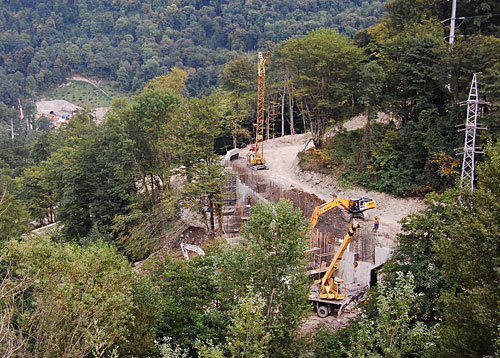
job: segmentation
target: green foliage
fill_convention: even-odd
[[[309,293],[309,284],[304,271],[308,228],[299,211],[293,208],[293,204],[286,200],[280,200],[278,204],[259,204],[253,207],[253,211],[250,219],[245,225],[242,231],[244,241],[230,251],[226,250],[218,259],[221,267],[220,275],[226,292],[232,297],[238,298],[251,296],[253,292],[258,293],[260,299],[264,300],[264,326],[266,331],[271,337],[267,354],[274,357],[299,357],[304,351],[303,341],[297,335],[297,329],[305,316],[310,309],[307,300]]]
[[[173,67],[168,75],[155,77],[146,84],[143,90],[152,89],[172,90],[184,96],[188,93],[185,84],[188,77],[188,73],[187,72],[176,67]]]
[[[154,77],[166,75],[174,66],[191,73],[186,85],[191,95],[205,95],[213,87],[217,85],[218,75],[224,63],[237,57],[239,53],[247,53],[263,48],[268,48],[281,41],[319,27],[335,27],[351,36],[359,29],[373,25],[383,14],[383,1],[371,1],[362,3],[352,0],[334,4],[309,0],[298,2],[289,0],[266,3],[237,1],[150,1],[146,3],[122,0],[118,2],[94,1],[91,6],[83,0],[71,1],[58,0],[51,3],[23,2],[2,3],[0,10],[0,47],[1,51],[0,72],[0,101],[14,106],[19,96],[29,96],[38,90],[48,89],[65,82],[66,78],[76,73],[108,80],[110,84],[128,93],[137,90]],[[93,88],[89,88],[90,96],[81,96],[81,102],[92,105],[103,104]],[[56,89],[60,93],[75,96],[72,86]],[[114,96],[107,86],[103,86],[106,92]]]
[[[463,144],[463,138],[454,129],[466,117],[465,108],[460,110],[456,104],[459,100],[467,100],[472,72],[482,72],[480,79],[480,96],[488,97],[495,104],[486,108],[482,120],[488,123],[489,133],[477,139],[478,145],[484,144],[488,138],[495,140],[498,136],[498,118],[496,69],[500,51],[498,37],[475,34],[464,38],[457,37],[453,52],[448,50],[442,38],[444,29],[437,19],[441,17],[443,4],[430,0],[416,2],[401,0],[388,3],[388,18],[358,36],[357,41],[370,56],[370,62],[364,64],[360,70],[358,88],[353,92],[355,103],[364,107],[368,122],[361,132],[337,134],[333,139],[326,142],[326,152],[330,158],[322,166],[332,169],[341,181],[400,196],[421,195],[434,190],[440,192],[452,186],[457,176],[459,163],[454,157],[456,148]],[[380,110],[391,113],[391,123],[384,125],[375,125],[372,120],[375,112]],[[304,169],[315,165],[306,162],[316,158],[303,158],[301,165]],[[492,5],[486,1],[481,4],[488,8]],[[317,66],[305,66],[315,70]],[[467,32],[473,27],[467,26]]]
[[[100,107],[107,107],[111,106],[112,98],[122,97],[126,97],[126,94],[109,85],[99,85],[99,88],[87,82],[76,80],[70,80],[55,88],[43,92],[43,97],[49,100],[63,99],[75,104],[83,108],[92,109]]]
[[[120,356],[146,356],[155,352],[155,341],[159,316],[157,306],[161,299],[161,294],[155,282],[150,275],[144,274],[139,276],[135,276],[132,282],[132,292],[131,292],[133,303],[131,310],[132,319],[127,322],[127,332],[121,338],[118,352]]]
[[[23,176],[18,178],[18,181],[23,189],[19,191],[19,197],[27,208],[31,218],[38,220],[39,224],[50,223],[55,222],[55,207],[57,203],[55,199],[54,194],[47,186],[47,183],[43,181],[43,174],[41,168],[37,166],[32,166],[24,170]]]
[[[53,192],[59,204],[58,213],[59,219],[65,225],[64,229],[69,239],[82,239],[89,234],[91,229],[96,225],[103,234],[109,234],[113,219],[116,214],[125,212],[130,202],[130,197],[132,186],[130,172],[131,161],[128,152],[128,141],[120,127],[111,125],[98,128],[87,114],[75,116],[62,131],[57,140],[60,141],[58,150],[53,153],[47,161],[41,163],[42,176],[45,182],[44,187]]]
[[[370,316],[363,315],[359,323],[358,329],[350,338],[350,349],[343,349],[345,354],[349,357],[406,357],[410,356],[429,357],[435,356],[435,333],[433,327],[428,327],[419,321],[415,321],[415,316],[411,313],[411,309],[417,297],[412,273],[406,275],[399,273],[393,286],[388,285],[383,282],[379,284],[377,294],[370,298],[370,304],[375,306]]]
[[[451,9],[452,3],[433,0],[414,1],[408,0],[395,0],[386,4],[388,15],[386,21],[394,31],[403,31],[408,24],[421,23],[431,19],[448,19]],[[457,26],[456,31],[458,35],[469,35],[479,33],[487,35],[498,35],[499,30],[498,21],[495,20],[495,15],[500,9],[500,5],[495,0],[466,0],[457,3],[457,17],[459,13],[462,22]]]
[[[194,210],[199,212],[205,219],[207,226],[213,234],[217,231],[219,235],[222,234],[222,211],[225,198],[223,188],[230,177],[220,162],[220,157],[216,154],[215,147],[216,139],[223,130],[222,109],[220,103],[221,97],[217,94],[199,99],[193,97],[188,104],[188,115],[182,117],[173,130],[173,135],[169,145],[179,164],[184,168],[180,171],[185,175],[187,181],[182,191],[182,195]],[[215,222],[219,222],[219,226],[216,231]]]
[[[227,294],[217,276],[217,269],[215,263],[216,257],[208,256],[193,259],[188,262],[172,259],[167,257],[164,262],[153,268],[153,277],[161,292],[161,298],[158,303],[159,317],[157,337],[172,337],[174,343],[193,352],[198,339],[205,343],[210,340],[216,345],[224,342],[230,320]]]
[[[37,237],[19,241],[10,241],[2,252],[3,261],[1,269],[12,286],[20,289],[1,297],[2,312],[11,311],[8,329],[19,346],[17,354],[24,356],[66,356],[83,357],[90,353],[96,346],[103,350],[110,350],[119,343],[127,331],[127,324],[132,318],[132,272],[126,259],[118,255],[114,249],[102,243],[83,248],[75,244],[54,244],[46,237]],[[0,350],[6,349],[9,342],[0,342]]]
[[[132,105],[128,105],[122,101],[115,103],[114,111],[109,120],[123,131],[128,141],[128,148],[135,167],[135,171],[140,178],[142,186],[141,190],[145,191],[147,200],[151,206],[157,198],[157,193],[168,187],[173,167],[171,161],[172,155],[167,152],[166,141],[169,136],[169,125],[178,114],[181,101],[180,96],[172,90],[166,89],[153,89],[147,88],[138,95]]]
[[[159,196],[154,205],[151,207],[142,208],[140,197],[139,202],[131,204],[128,208],[129,212],[118,213],[113,219],[113,231],[116,236],[116,243],[132,261],[142,260],[150,255],[158,247],[158,239],[166,234],[164,233],[171,229],[174,221],[178,218],[179,210],[179,194],[172,191],[164,191]]]
[[[196,350],[197,348],[197,353],[200,358],[223,358],[225,357],[223,348],[219,345],[214,345],[210,340],[206,343],[204,343],[199,340],[197,340],[195,344]]]
[[[294,210],[290,201],[282,201],[276,205],[257,205],[244,232],[245,241],[233,247],[220,243],[208,248],[206,256],[193,258],[187,262],[170,258],[151,267],[153,278],[161,292],[157,337],[172,337],[172,343],[191,353],[197,351],[200,356],[219,357],[222,353],[240,357],[260,357],[264,356],[283,357],[300,357],[304,351],[304,341],[296,335],[298,327],[309,310],[308,301],[309,285],[304,270],[307,226],[298,210]]]
[[[331,168],[339,176],[341,181],[361,185],[370,189],[387,192],[398,196],[421,195],[434,189],[440,191],[452,185],[457,173],[458,162],[447,153],[452,153],[453,148],[452,144],[458,145],[451,123],[441,116],[434,110],[422,111],[418,120],[410,122],[398,130],[392,123],[386,124],[372,123],[363,129],[338,133],[326,142],[327,159],[325,165]],[[301,164],[302,168],[308,164]]]
[[[320,172],[326,174],[331,174],[331,170],[332,166],[326,150],[319,150],[315,148],[311,148],[309,149],[298,153],[299,160],[299,164],[302,170],[309,171],[313,171]]]
[[[295,91],[295,96],[302,115],[309,121],[315,147],[321,150],[323,143],[323,138],[327,125],[345,118],[346,114],[350,113],[348,103],[356,89],[358,76],[363,58],[362,51],[345,36],[332,29],[319,29],[309,32],[305,37],[298,39],[290,39],[281,44],[276,51],[285,70],[290,74]]]
[[[416,296],[411,312],[421,321],[427,324],[434,324],[442,321],[444,317],[444,309],[443,294],[450,287],[443,276],[443,263],[438,254],[439,245],[450,233],[450,223],[454,222],[457,212],[449,206],[454,202],[448,200],[443,203],[443,197],[429,194],[426,200],[428,208],[421,212],[404,219],[402,223],[403,233],[398,235],[399,246],[395,249],[392,258],[383,269],[386,274],[386,280],[394,285],[400,272],[412,274],[414,280]]]
[[[444,113],[443,105],[447,99],[447,92],[445,86],[447,81],[445,64],[446,46],[442,39],[442,27],[438,24],[431,22],[407,27],[406,31],[388,39],[378,40],[377,43],[380,47],[380,52],[385,69],[388,82],[390,108],[401,120],[403,125],[410,121],[416,121],[423,110],[437,109],[440,114]]]
[[[256,296],[253,297],[243,298],[233,314],[232,324],[228,339],[228,347],[232,357],[251,358],[264,358],[268,349],[268,345],[271,338],[269,332],[266,332],[265,325],[265,302]]]
[[[227,62],[220,75],[221,87],[228,95],[221,98],[226,108],[225,118],[231,131],[233,142],[233,148],[238,148],[238,138],[248,136],[244,129],[249,127],[248,125],[253,123],[254,110],[256,107],[256,76],[257,70],[255,65],[246,58],[243,57]]]
[[[409,313],[417,320],[429,326],[439,323],[438,340],[441,355],[448,357],[459,355],[469,357],[493,355],[496,349],[495,343],[499,336],[498,327],[498,284],[498,209],[498,182],[500,167],[500,144],[488,146],[488,159],[478,170],[477,185],[473,193],[465,191],[451,190],[439,195],[429,195],[426,202],[430,206],[422,213],[412,216],[403,223],[404,234],[399,235],[399,247],[395,250],[393,258],[384,269],[386,273],[386,282],[392,287],[396,286],[400,271],[409,273],[414,277],[415,291],[419,296],[415,297]]]
[[[27,231],[30,227],[28,214],[25,207],[22,202],[16,198],[16,194],[19,190],[19,188],[15,181],[11,177],[11,172],[0,159],[0,245],[7,240],[14,237],[19,236]]]
[[[175,345],[171,343],[172,339],[169,337],[165,337],[162,341],[158,342],[156,342],[157,350],[159,351],[160,357],[165,358],[187,358],[188,356],[188,352],[177,345]]]
[[[353,320],[346,328],[335,330],[331,330],[328,328],[322,327],[316,332],[314,338],[315,342],[314,349],[314,358],[343,358],[347,356],[345,351],[351,347],[350,337],[355,337],[360,324],[357,320]]]
[[[499,210],[500,144],[496,143],[487,148],[488,159],[478,171],[477,186],[473,193],[461,192],[460,197],[452,194],[449,200],[456,203],[459,199],[461,204],[459,212],[453,217],[452,228],[446,240],[442,240],[439,251],[439,256],[445,268],[444,275],[450,287],[444,298],[445,306],[445,322],[440,333],[442,340],[444,356],[455,356],[459,353],[465,357],[494,355],[495,343],[500,334],[498,324],[500,318],[497,298],[499,294],[499,246],[498,237],[500,218]]]

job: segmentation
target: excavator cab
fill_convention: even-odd
[[[369,198],[362,197],[362,198],[354,200],[350,200],[349,203],[349,209],[348,211],[352,214],[357,214],[361,213],[366,210],[374,208],[376,208],[376,202],[373,200]]]

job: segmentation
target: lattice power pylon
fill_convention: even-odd
[[[463,160],[461,176],[461,184],[463,188],[468,187],[472,192],[474,185],[475,161],[475,154],[478,153],[476,146],[476,135],[477,129],[485,129],[478,127],[477,119],[479,114],[479,104],[485,104],[486,102],[479,100],[477,84],[477,73],[474,73],[467,102],[467,118],[464,129],[465,133],[465,141],[463,149]]]

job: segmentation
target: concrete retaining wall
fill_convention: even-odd
[[[301,209],[306,220],[310,218],[315,207],[325,202],[315,195],[301,191],[292,186],[274,182],[266,177],[266,171],[254,171],[250,169],[243,163],[236,161],[225,161],[238,176],[237,185],[237,205],[254,205],[258,200],[278,202],[282,198],[291,200],[297,208]],[[350,245],[349,252],[345,253],[340,264],[338,276],[348,283],[356,283],[363,286],[370,284],[370,270],[377,265],[385,262],[390,257],[392,250],[379,247],[375,247],[376,237],[373,231],[372,224],[359,219],[360,227]],[[337,238],[343,238],[348,229],[350,217],[343,209],[335,208],[321,216],[317,223],[316,228],[323,233],[332,233]],[[355,260],[359,263],[355,271],[353,264]]]
[[[392,255],[393,250],[391,249],[379,247],[375,247],[375,266],[377,266],[386,262]]]
[[[234,173],[238,175],[240,182],[238,182],[238,203],[245,205],[249,203],[248,197],[252,205],[259,200],[266,200],[277,202],[282,198],[291,200],[297,208],[301,209],[305,218],[309,221],[315,207],[324,203],[320,198],[313,194],[304,192],[292,186],[278,183],[266,177],[266,171],[254,171],[250,169],[243,163],[237,161],[226,162],[231,167]],[[344,209],[337,207],[321,215],[316,225],[316,229],[325,234],[330,233],[335,237],[339,239],[343,238],[347,231],[349,226],[350,216]],[[352,248],[351,251],[356,251],[359,255],[359,260],[374,263],[375,237],[372,228],[371,223],[365,222],[361,219],[358,220],[361,226],[355,238],[351,244]],[[332,198],[336,195],[332,192]]]

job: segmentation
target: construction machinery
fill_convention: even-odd
[[[309,300],[315,305],[316,311],[318,316],[323,318],[329,315],[333,309],[338,308],[339,315],[342,310],[349,302],[347,299],[346,285],[344,281],[338,277],[334,277],[335,272],[338,271],[341,259],[353,238],[356,231],[359,227],[359,223],[354,220],[349,224],[349,229],[344,238],[339,248],[336,252],[327,270],[321,279],[316,281],[312,288]]]
[[[376,208],[376,203],[374,200],[367,198],[363,197],[355,200],[350,200],[341,198],[337,198],[316,207],[315,208],[312,214],[311,221],[311,231],[315,227],[320,215],[340,205],[352,215],[357,216],[362,215],[363,212],[367,210]]]
[[[269,50],[264,57],[261,51],[258,54],[258,87],[257,110],[257,119],[254,125],[255,129],[255,137],[250,149],[248,160],[248,164],[252,169],[257,170],[267,169],[266,162],[264,156],[264,146],[263,148],[264,133],[265,100],[265,64],[269,57]]]

